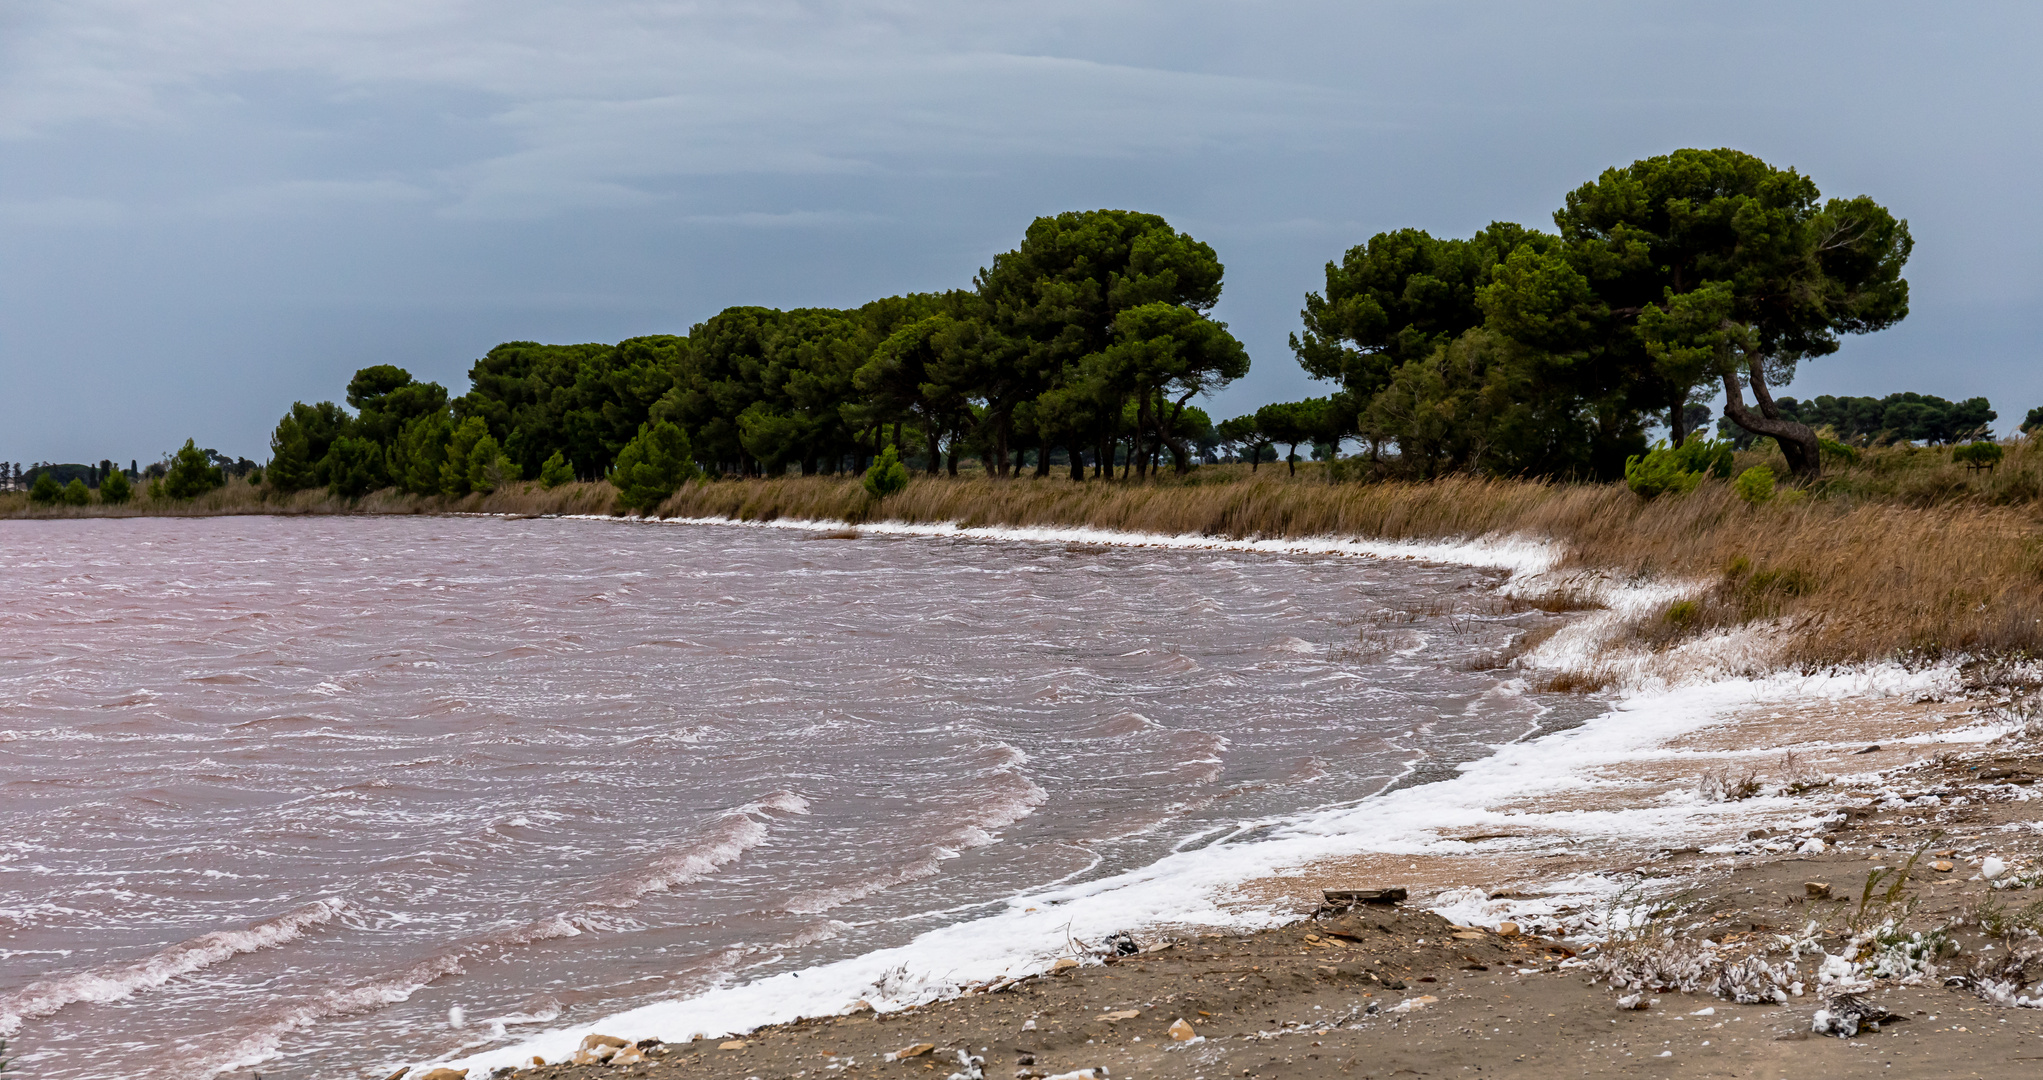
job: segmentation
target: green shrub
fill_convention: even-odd
[[[82,479],[74,478],[64,488],[62,494],[62,501],[68,506],[84,506],[89,504],[91,494]]]
[[[1671,451],[1682,470],[1721,479],[1730,479],[1733,467],[1733,446],[1728,440],[1710,440],[1697,433],[1691,433],[1685,441]]]
[[[248,483],[252,486],[259,486],[263,483],[264,475],[264,469],[260,466],[256,466],[250,470],[246,475]]]
[[[574,480],[574,473],[561,451],[557,450],[542,463],[539,479],[543,487],[549,490]]]
[[[38,475],[31,487],[29,496],[32,503],[47,505],[57,503],[62,498],[62,488],[57,482],[52,474],[46,471]]]
[[[190,499],[222,486],[224,478],[220,469],[212,464],[204,452],[197,449],[194,440],[189,439],[174,457],[170,467],[160,484],[161,496],[175,499]],[[159,491],[158,485],[152,485],[152,497]]]
[[[1860,457],[1858,449],[1834,439],[1819,437],[1820,456],[1828,461],[1835,461],[1849,464],[1856,463]]]
[[[636,437],[619,450],[610,479],[619,492],[619,505],[643,514],[651,512],[674,493],[682,483],[698,475],[690,444],[684,432],[668,420],[654,424],[642,424]]]
[[[129,501],[133,493],[132,485],[124,471],[115,467],[101,483],[99,491],[103,503],[118,505]]]
[[[1973,469],[1984,469],[1991,470],[2001,462],[2005,454],[2004,448],[1995,442],[1987,441],[1977,441],[1967,445],[1956,447],[1952,452],[1953,463],[1961,464]]]
[[[900,461],[896,449],[892,446],[887,446],[864,476],[863,483],[866,490],[874,499],[880,500],[904,490],[909,484],[909,475],[906,468]]]
[[[1671,625],[1682,628],[1686,628],[1693,625],[1702,617],[1702,607],[1696,600],[1679,600],[1668,606],[1663,619]]]
[[[1626,484],[1631,491],[1647,500],[1665,494],[1684,494],[1693,490],[1701,481],[1702,473],[1685,468],[1681,448],[1669,448],[1663,440],[1643,455],[1634,455],[1628,458],[1625,467]]]
[[[1764,504],[1775,496],[1775,476],[1767,465],[1755,465],[1740,474],[1734,484],[1734,491],[1737,496],[1753,506]]]

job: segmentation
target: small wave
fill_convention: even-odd
[[[243,954],[289,943],[348,910],[341,899],[323,899],[240,930],[214,932],[177,944],[137,961],[38,980],[0,1000],[0,1035],[12,1035],[25,1020],[50,1016],[71,1003],[111,1003]]]
[[[1125,711],[1114,714],[1095,727],[1094,732],[1103,737],[1123,736],[1145,731],[1161,730],[1164,726],[1138,712]]]
[[[805,816],[809,811],[809,801],[793,791],[780,791],[726,814],[699,839],[683,848],[658,857],[643,866],[612,877],[598,892],[602,906],[620,909],[634,907],[644,896],[698,881],[719,870],[768,838],[767,822],[761,820],[770,812]]]
[[[187,682],[212,685],[257,685],[259,681],[250,676],[239,673],[226,673],[220,674],[189,678]]]
[[[217,1074],[258,1064],[276,1056],[286,1034],[311,1027],[323,1020],[359,1014],[408,1000],[411,995],[441,979],[464,971],[458,953],[449,952],[424,960],[395,975],[373,979],[347,987],[326,990],[300,1002],[271,1010],[231,1037],[232,1041],[214,1051],[199,1047],[171,1065],[172,1074],[192,1080],[209,1080]]]

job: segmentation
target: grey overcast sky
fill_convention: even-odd
[[[3,0],[0,25],[0,456],[12,461],[153,458],[185,439],[262,460],[273,421],[294,400],[336,399],[355,367],[390,362],[463,392],[470,362],[501,340],[600,341],[685,330],[730,304],[850,306],[886,294],[961,286],[1040,214],[1105,206],[1153,211],[1218,249],[1228,271],[1219,311],[1250,349],[1255,370],[1208,407],[1220,415],[1316,392],[1285,344],[1325,262],[1377,231],[1409,225],[1457,236],[1499,219],[1546,227],[1565,192],[1609,166],[1686,146],[1735,146],[1811,175],[1827,195],[1870,194],[1912,223],[1913,315],[1806,368],[1788,393],[1989,395],[2007,427],[2043,398],[2039,176],[2043,5],[1130,2],[663,2],[659,0]]]

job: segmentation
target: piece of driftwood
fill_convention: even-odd
[[[1366,889],[1324,890],[1322,912],[1334,912],[1350,910],[1360,905],[1394,905],[1407,899],[1407,890],[1401,886],[1388,888]]]

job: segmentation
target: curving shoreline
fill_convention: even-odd
[[[1911,699],[1964,695],[1956,666],[1854,668],[1821,675],[1726,678],[1710,665],[1633,664],[1631,688],[1616,708],[1575,729],[1508,746],[1468,766],[1453,780],[1395,792],[1355,808],[1297,818],[1273,837],[1225,854],[1235,863],[1215,878],[1209,851],[1171,859],[1070,896],[1019,899],[1057,905],[1056,917],[1070,936],[1100,938],[1126,926],[1129,910],[1149,910],[1148,934],[1186,928],[1282,935],[1320,887],[1399,881],[1470,922],[1511,922],[1579,936],[1596,921],[1581,918],[1621,887],[1612,883],[1674,841],[1691,853],[1746,832],[1759,820],[1812,819],[1820,799],[1786,798],[1749,803],[1666,802],[1677,778],[1653,777],[1645,785],[1612,775],[1674,760],[1722,766],[1756,752],[1681,746],[1764,709],[1820,703],[1859,710],[1866,725],[1889,728]],[[860,1001],[887,1013],[950,1008],[973,988],[1049,972],[1058,950],[1046,947],[1017,964],[1012,943],[1029,935],[1010,913],[928,935],[916,944],[945,955],[944,977],[913,967],[912,950],[892,950],[810,972],[806,988],[787,975],[680,1003],[663,1003],[460,1059],[452,1066],[477,1072],[569,1059],[589,1034],[674,1041],[693,1035],[713,1040],[773,1025],[812,1024]],[[1297,550],[1296,543],[1131,536],[1097,531],[995,529],[874,524],[865,528],[927,537],[966,537]],[[1551,545],[1449,547],[1413,544],[1346,554],[1502,562],[1498,551],[1511,549],[1517,575],[1503,588],[1532,589],[1555,565]],[[1613,648],[1622,618],[1602,618],[1571,641],[1558,635],[1521,657],[1528,669],[1569,663]],[[1192,883],[1206,894],[1190,909],[1141,900],[1144,889],[1182,892]],[[1603,579],[1604,598],[1617,613],[1663,600],[1621,595],[1625,587]],[[1930,725],[1908,737],[1920,748],[1971,738]],[[1370,823],[1402,811],[1398,820],[1426,820],[1401,835],[1370,834]],[[1468,900],[1470,886],[1525,897],[1488,904]],[[999,939],[1008,947],[967,962],[974,940]],[[889,971],[914,991],[890,996],[877,992]],[[841,982],[843,1001],[825,1005],[814,993]],[[824,530],[841,522],[774,522],[777,527]],[[1825,763],[1853,750],[1820,739]],[[1659,850],[1639,846],[1640,834],[1654,835]],[[1790,740],[1806,753],[1818,750],[1806,737]],[[748,525],[696,519],[687,524]],[[866,975],[872,989],[852,989]]]

